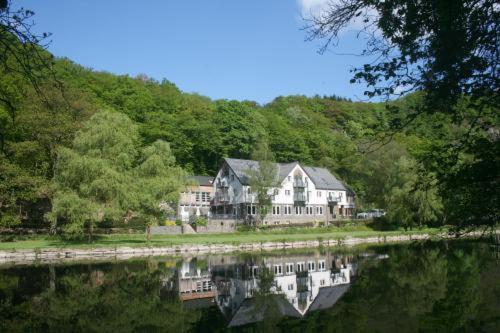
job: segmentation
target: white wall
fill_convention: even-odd
[[[273,204],[277,204],[294,205],[294,173],[299,169],[303,175],[302,180],[306,186],[304,190],[307,200],[305,205],[327,205],[328,203],[327,197],[330,193],[335,197],[341,197],[341,199],[338,203],[338,205],[348,205],[346,191],[330,190],[317,190],[314,184],[309,178],[303,169],[297,164],[284,179],[278,189],[278,195],[275,195],[273,199]],[[256,203],[256,197],[255,193],[248,194],[248,190],[249,186],[242,184],[231,168],[229,168],[229,175],[225,178],[229,186],[228,191],[230,199],[228,204],[251,203]],[[217,184],[221,178],[222,169],[221,167],[214,181],[214,197],[217,190]],[[270,190],[269,194],[274,193],[274,190]],[[289,195],[285,194],[289,191]],[[325,210],[322,214],[326,214]],[[319,191],[320,196],[317,195]]]

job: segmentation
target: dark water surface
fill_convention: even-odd
[[[66,264],[0,265],[0,332],[300,332],[500,332],[500,266],[498,245],[469,241],[434,242],[345,249],[341,248],[279,252],[265,254],[205,255],[186,257],[160,257],[109,262],[90,262]]]

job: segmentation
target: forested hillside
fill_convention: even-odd
[[[379,138],[388,133],[390,123],[398,120],[396,112],[383,103],[354,102],[334,96],[315,97],[295,96],[278,97],[268,104],[262,105],[249,101],[212,100],[201,95],[184,93],[168,80],[159,82],[142,75],[135,78],[90,70],[76,64],[67,59],[57,59],[54,68],[57,85],[51,79],[39,85],[41,92],[34,91],[32,85],[18,78],[14,72],[1,77],[2,91],[8,92],[13,105],[0,104],[0,147],[1,151],[0,182],[1,224],[5,226],[23,223],[27,225],[42,225],[47,223],[43,216],[50,210],[55,189],[52,181],[55,176],[58,157],[63,147],[71,147],[76,134],[93,114],[101,111],[121,113],[129,117],[138,129],[139,146],[145,147],[160,139],[168,142],[178,165],[191,174],[214,175],[223,157],[249,158],[257,142],[262,139],[267,142],[278,162],[300,161],[306,164],[326,167],[343,180],[357,193],[358,208],[378,207],[388,209],[400,223],[413,224],[438,221],[441,205],[430,176],[423,189],[415,187],[421,180],[416,171],[419,166],[411,155],[420,154],[435,138],[432,127],[450,128],[446,119],[433,119],[431,124],[424,122],[392,137],[385,141]],[[394,103],[402,106],[398,112],[404,112],[406,103],[418,103],[418,96],[413,95]]]

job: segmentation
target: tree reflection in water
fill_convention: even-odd
[[[450,243],[423,243],[374,247],[365,251],[337,250],[231,256],[215,255],[180,259],[160,258],[112,263],[35,266],[0,267],[0,332],[221,332],[228,331],[259,332],[341,332],[494,331],[499,325],[500,302],[499,265],[486,244],[471,242]]]

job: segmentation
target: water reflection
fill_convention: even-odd
[[[363,332],[476,331],[495,332],[499,326],[500,300],[500,264],[488,246],[456,242],[397,245],[360,250],[313,251],[288,253],[196,256],[185,258],[153,258],[110,263],[91,263],[0,267],[0,332],[222,332],[226,331],[261,332]]]
[[[263,318],[263,314],[254,308],[256,303],[253,299],[256,295],[277,295],[276,300],[279,314],[294,317],[302,317],[308,312],[331,307],[347,290],[356,274],[357,256],[328,253],[317,253],[253,258],[239,260],[233,257],[217,256],[202,260],[198,258],[192,258],[183,260],[174,277],[165,281],[165,286],[178,292],[180,298],[186,308],[201,308],[216,305],[229,320],[229,327],[239,326],[254,322]],[[269,286],[264,291],[262,281],[267,274],[271,280]]]

